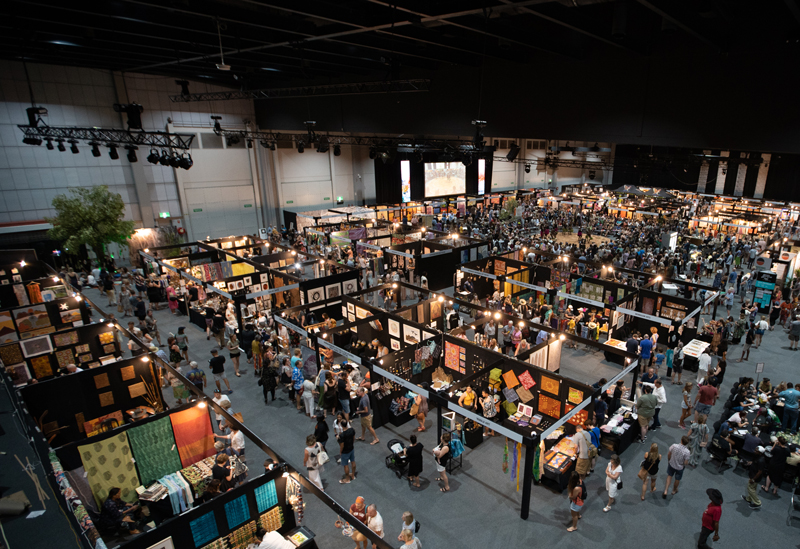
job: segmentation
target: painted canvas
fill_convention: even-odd
[[[437,319],[441,317],[441,301],[435,300],[430,303],[430,320],[432,321]]]
[[[78,336],[77,331],[69,331],[71,332],[60,333],[53,335],[53,340],[56,347],[62,347],[77,344],[79,340]]]
[[[49,355],[34,357],[29,361],[35,377],[38,379],[51,376],[53,373]]]
[[[50,319],[44,304],[39,304],[18,309],[13,312],[18,331],[21,333],[37,330],[51,326]]]
[[[113,332],[105,332],[98,335],[99,340],[101,344],[108,344],[113,343],[114,339],[114,335]]]
[[[25,363],[15,364],[17,365],[6,366],[6,373],[11,381],[16,386],[25,385],[31,378]]]
[[[43,336],[26,340],[21,343],[23,355],[27,358],[33,357],[47,353],[50,353],[54,350],[49,336]]]
[[[70,364],[74,364],[75,360],[73,352],[70,348],[65,350],[56,351],[55,354],[59,367],[64,369]]]
[[[23,362],[23,356],[18,342],[0,347],[0,360],[7,365]]]
[[[558,380],[547,376],[542,375],[541,380],[541,389],[551,394],[558,395],[560,390],[560,384]]]
[[[0,344],[10,343],[18,340],[17,332],[10,311],[0,312]]]
[[[71,323],[82,320],[82,317],[80,309],[72,309],[74,310],[60,311],[61,322],[64,324]]]
[[[560,408],[560,401],[542,394],[539,395],[538,411],[546,415],[557,419],[561,417]]]
[[[407,325],[403,326],[404,337],[404,341],[409,344],[415,344],[420,342],[420,331],[418,328]]]

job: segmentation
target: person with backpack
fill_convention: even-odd
[[[572,439],[576,444],[578,449],[577,456],[576,469],[582,480],[589,473],[592,457],[590,451],[591,439],[588,433],[586,433],[581,425],[576,425],[576,432]],[[595,452],[594,457],[596,457],[596,447],[594,447]]]

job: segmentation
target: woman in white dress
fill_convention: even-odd
[[[607,512],[611,509],[611,505],[615,504],[615,499],[619,490],[618,485],[623,470],[620,463],[620,459],[617,454],[613,454],[607,467],[606,472],[606,489],[608,490],[609,496],[608,504],[604,507],[603,511]]]

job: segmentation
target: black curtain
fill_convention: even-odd
[[[398,157],[393,160],[385,163],[380,159],[375,159],[374,163],[375,168],[376,202],[379,204],[399,204],[402,200],[400,161]],[[412,197],[413,195],[413,186],[412,188]]]
[[[764,198],[770,200],[777,200],[800,201],[800,156],[796,155],[781,154],[779,155],[773,154],[771,158],[764,193]]]
[[[760,165],[752,165],[748,167],[745,179],[743,192],[743,196],[748,197],[754,196]],[[760,153],[751,153],[751,159],[755,161],[761,160],[762,158]]]

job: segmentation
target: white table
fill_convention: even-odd
[[[683,349],[684,355],[697,359],[710,345],[710,343],[700,340],[694,339],[687,344]]]

